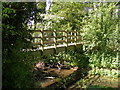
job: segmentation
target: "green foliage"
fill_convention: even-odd
[[[94,67],[105,68],[113,68],[118,69],[119,67],[118,60],[117,56],[118,57],[118,55],[116,56],[111,54],[107,54],[103,53],[104,54],[96,53],[97,54],[93,54],[89,56],[90,58],[89,62],[90,60],[90,66],[94,68]]]
[[[107,53],[109,49],[113,49],[111,50],[115,51],[119,50],[119,43],[118,41],[119,37],[118,22],[118,18],[116,16],[114,11],[112,10],[115,9],[115,5],[112,3],[108,4],[110,5],[106,5],[106,4],[97,8],[95,8],[95,10],[91,13],[87,19],[85,17],[85,24],[83,28],[84,33],[83,34],[84,41],[86,46],[87,46],[86,50],[93,50],[94,52],[92,53],[94,53],[96,49],[97,51],[99,48],[99,51],[104,52],[102,51],[106,52],[107,50]],[[113,14],[110,13],[113,11]]]
[[[6,43],[3,46],[3,50],[7,49],[8,51],[8,48],[11,49],[16,46],[16,43],[21,43],[18,47],[20,48],[18,49],[23,48],[24,48],[28,46],[30,40],[32,39],[30,34],[31,33],[27,32],[27,24],[29,21],[31,16],[32,19],[33,17],[32,18],[33,13],[30,13],[35,9],[32,7],[35,7],[35,4],[33,3],[12,3],[8,2],[10,3],[6,2],[8,3],[1,3],[3,4],[2,17],[2,26],[3,32],[2,30],[3,38],[3,43]]]
[[[114,78],[118,78],[119,75],[118,70],[112,69],[111,70],[107,69],[102,69],[104,68],[98,69],[100,68],[96,67],[88,72],[91,74],[99,75],[103,76],[106,76]]]
[[[82,34],[84,43],[83,48],[86,51],[86,55],[88,55],[90,59],[91,66],[94,68],[95,67],[113,68],[118,68],[118,63],[119,57],[118,59],[120,48],[120,40],[119,42],[120,33],[118,29],[118,17],[117,17],[115,9],[116,9],[116,3],[107,3],[101,4],[103,3],[98,3],[96,4],[100,6],[95,8],[94,9],[89,15],[90,16],[86,16],[83,21],[84,23],[83,30],[82,28],[83,32]]]
[[[65,29],[70,30],[80,30],[80,29],[82,26],[82,18],[88,13],[83,9],[88,6],[87,4],[79,2],[53,2],[49,15],[46,16],[48,25],[50,27],[46,27],[49,29],[58,30],[67,30]]]
[[[47,62],[45,63],[54,63],[59,62],[65,64],[69,67],[74,66],[72,67],[76,66],[81,68],[86,67],[87,67],[89,63],[88,59],[90,59],[85,55],[83,54],[78,51],[69,51],[65,52],[61,52],[57,54],[54,56],[53,55],[47,58],[49,59],[45,61]]]
[[[94,3],[89,5],[85,3],[77,2],[54,2],[52,6],[52,10],[51,10],[49,15],[45,15],[41,16],[39,15],[45,13],[45,2],[43,3],[38,3],[38,11],[35,10],[37,10],[36,3],[27,3],[23,2],[19,3],[15,2],[3,2],[2,15],[2,25],[3,33],[2,31],[3,45],[2,49],[3,53],[3,89],[4,87],[15,88],[25,88],[32,87],[33,82],[32,73],[32,65],[33,63],[36,59],[29,53],[23,53],[21,49],[30,47],[30,41],[32,40],[31,33],[27,31],[28,27],[27,25],[30,21],[31,20],[35,20],[35,24],[39,21],[40,24],[38,29],[42,29],[63,30],[80,30],[84,32],[80,34],[82,35],[84,44],[83,45],[83,50],[86,52],[76,51],[71,51],[58,53],[57,55],[51,56],[44,62],[49,63],[54,63],[58,62],[65,63],[69,66],[88,67],[89,62],[90,62],[90,66],[94,68],[96,67],[103,68],[113,68],[118,69],[118,65],[120,46],[120,32],[118,26],[118,21],[119,21],[115,11],[116,7],[116,3],[98,3],[96,4],[100,6],[96,8],[89,14],[84,10],[86,8],[84,7],[92,8]],[[90,73],[107,75],[108,71],[102,72],[102,70],[94,71]],[[117,76],[116,71],[112,70],[111,70],[109,75]],[[33,27],[36,28],[36,25]],[[35,33],[36,35],[39,33]],[[43,19],[44,16],[44,21]],[[62,33],[57,33],[60,34]]]
[[[32,56],[31,54],[26,52],[27,53],[16,51],[18,50],[13,50],[13,53],[12,51],[11,56],[6,59],[3,59],[3,68],[1,69],[5,70],[3,72],[3,88],[27,88],[34,87],[34,79],[32,75],[33,74],[32,71],[33,67],[32,66],[35,60]]]
[[[33,16],[34,13],[32,13],[35,9],[36,8],[36,4],[34,3],[29,3],[19,2],[21,3],[13,2],[3,2],[2,5],[3,5],[2,10],[2,34],[3,38],[2,40],[3,44],[2,51],[3,54],[1,55],[3,56],[2,59],[3,79],[3,88],[26,88],[35,87],[31,85],[33,85],[32,68],[33,63],[35,59],[27,52],[22,52],[22,49],[30,47],[30,42],[32,39],[31,35],[30,34],[27,30],[27,25],[30,20],[31,17],[31,19],[35,18]]]
[[[105,90],[109,90],[107,89],[111,90],[115,90],[117,89],[110,87],[106,86],[94,85],[90,85],[92,86],[88,86],[87,89],[88,90],[94,88],[99,88]]]

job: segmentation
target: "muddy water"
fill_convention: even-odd
[[[47,71],[51,73],[51,76],[45,77],[43,78],[46,78],[42,81],[41,82],[41,86],[42,88],[50,85],[58,81],[62,78],[66,77],[71,74],[78,69],[76,68],[78,67],[71,69],[61,69],[61,70],[54,68],[52,68],[48,70]],[[57,76],[52,76],[52,74],[55,74]]]

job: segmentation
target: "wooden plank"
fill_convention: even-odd
[[[75,39],[72,39],[68,40],[68,42],[74,41],[75,43]]]
[[[31,44],[36,45],[41,45],[41,42],[34,42]]]
[[[47,32],[54,32],[54,30],[26,30],[28,31],[32,32],[30,31],[37,32],[42,32],[40,31]],[[67,30],[67,32],[78,32],[82,32],[84,31],[79,31],[71,30]],[[56,32],[66,32],[65,30],[56,30]]]
[[[44,44],[54,44],[54,41],[45,41]]]
[[[43,54],[44,46],[44,42],[43,37],[44,39],[43,32],[41,29],[41,44],[42,52]]]
[[[57,40],[57,43],[67,42],[65,40]]]
[[[45,44],[54,44],[54,41],[47,41],[45,42],[43,43]],[[67,41],[64,40],[56,40],[56,43],[63,43]],[[41,45],[41,42],[33,42],[34,45]],[[68,39],[68,42],[75,41],[74,39],[70,39],[69,41]],[[77,39],[77,41],[80,40],[82,39]]]
[[[67,49],[66,47],[70,46],[67,44],[70,42],[74,42],[70,44],[74,44],[75,48],[77,44],[78,41],[79,43],[82,39],[80,35],[79,35],[81,31],[72,30],[28,30],[32,32],[33,31],[33,33],[36,32],[40,32],[40,36],[36,36],[32,38],[40,39],[39,38],[41,39],[40,42],[33,42],[33,45],[40,45],[41,47],[40,48],[43,53],[44,49],[44,44],[47,44],[45,45],[50,44],[50,45],[54,44],[55,45],[51,48],[54,48],[54,51],[57,52],[57,49],[56,49],[58,45],[56,44],[61,43],[65,43],[64,48]],[[44,32],[49,33],[47,34],[51,33],[54,35],[52,36],[44,36]],[[46,38],[53,38],[53,40],[51,41],[46,41]],[[57,35],[57,31],[59,34],[59,32],[63,32],[63,35]],[[63,40],[56,40],[59,38],[63,38]],[[71,33],[70,34],[70,35],[67,34]],[[70,38],[72,39],[67,39]],[[48,47],[49,49],[49,46]]]
[[[50,46],[48,47],[44,47],[44,48],[43,52],[42,49],[42,48],[35,49],[33,50],[34,49],[24,50],[25,51],[31,51],[39,53],[39,56],[42,55],[46,55],[47,56],[51,54],[54,54],[54,52],[55,54],[54,49],[55,51],[54,46]],[[70,50],[74,50],[76,48],[74,47],[79,48],[77,49],[82,48],[82,44],[80,43],[76,43],[78,45],[75,46],[75,43],[70,43],[69,42],[67,49]],[[61,52],[61,51],[65,51],[66,49],[66,44],[61,44],[63,45],[57,45],[56,53]],[[42,54],[41,54],[41,50],[42,52]],[[36,54],[35,53],[35,55],[36,55]]]
[[[76,47],[77,39],[77,31],[75,34],[75,45]]]
[[[67,51],[68,43],[68,32],[67,31],[69,30],[66,30],[65,34],[66,38],[65,39],[66,49]]]
[[[46,36],[43,38],[58,38],[67,37],[65,36],[55,36],[57,37],[53,36]],[[35,38],[42,38],[40,37],[32,37]]]
[[[55,44],[57,43],[56,38],[56,30],[54,30],[53,35],[55,37],[54,40],[54,44],[55,52],[56,54],[56,49],[57,45]]]

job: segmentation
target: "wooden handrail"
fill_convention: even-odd
[[[41,45],[41,42],[33,42],[33,45]]]
[[[39,32],[40,33],[38,37],[37,35],[32,37],[37,40],[38,39],[39,40],[40,38],[40,41],[38,42],[33,42],[34,45],[40,45],[42,49],[42,52],[44,50],[44,46],[50,44],[50,45],[54,45],[55,49],[57,48],[57,44],[60,43],[65,43],[66,47],[68,47],[68,44],[71,42],[75,43],[75,45],[76,45],[78,41],[82,40],[80,35],[81,34],[79,33],[83,31],[71,30],[27,30],[30,31],[34,34],[34,32]],[[52,34],[48,36],[44,36],[46,35],[48,35],[46,34]],[[49,40],[48,41],[46,40],[48,37]],[[61,32],[62,32],[61,34],[60,32]],[[59,32],[60,34],[59,36]],[[58,40],[59,39],[61,40]]]
[[[28,31],[39,32],[43,31],[41,32],[54,32],[54,30],[26,30]],[[67,32],[77,32],[81,32],[83,31],[71,30],[67,30]],[[56,30],[56,32],[66,32],[65,30]]]
[[[74,41],[75,43],[75,39],[72,39],[68,40],[68,42]]]
[[[57,40],[57,43],[61,43],[66,41],[65,40]]]
[[[58,38],[67,37],[65,36],[55,36],[57,37],[53,36],[45,36],[43,38]],[[40,38],[42,37],[32,37],[35,38]]]

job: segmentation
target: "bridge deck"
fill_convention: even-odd
[[[42,52],[42,47],[40,47],[36,49],[25,49],[22,51],[31,51],[37,53],[35,52],[39,52],[40,53],[38,54],[43,53],[43,55],[47,55],[61,52],[67,50],[65,49],[70,50],[74,50],[76,48],[82,47],[80,46],[83,44],[79,43],[69,43],[66,47],[66,44],[58,45],[57,45],[55,50],[55,46],[52,46],[44,47]]]

